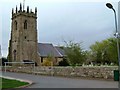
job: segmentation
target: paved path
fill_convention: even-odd
[[[29,80],[34,82],[35,83],[27,88],[117,88],[118,86],[118,82],[111,81],[95,80],[79,79],[68,78],[58,77],[47,76],[35,75],[21,73],[17,73],[5,72],[7,73],[3,72],[2,75],[5,76],[12,77],[16,78],[21,79]]]

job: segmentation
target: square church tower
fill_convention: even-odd
[[[24,60],[32,60],[38,64],[39,65],[40,63],[37,51],[38,50],[37,33],[37,8],[35,8],[35,12],[32,12],[32,10],[29,10],[29,6],[27,6],[27,10],[22,9],[22,5],[20,3],[19,11],[16,5],[16,10],[12,9],[12,16],[11,20],[12,18],[11,27],[11,37],[9,43],[9,51],[8,58],[10,62],[22,62]]]

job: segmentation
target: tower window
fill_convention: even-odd
[[[24,29],[27,29],[27,20],[25,20],[24,25]]]
[[[26,40],[26,35],[25,38]]]
[[[17,30],[17,21],[15,21],[15,30]]]
[[[16,53],[16,50],[13,51]]]

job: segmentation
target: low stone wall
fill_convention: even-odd
[[[71,67],[34,67],[36,68],[32,67],[7,67],[6,70],[8,71],[15,72],[30,73],[36,74],[39,75],[50,75],[59,76],[74,77],[81,77],[90,78],[94,78],[109,79],[113,79],[114,77],[114,73],[113,71],[118,69],[118,66],[108,66],[104,67],[106,66],[102,67],[104,66],[91,67],[87,67],[83,66],[85,67],[73,67],[75,68]],[[4,67],[3,69],[5,69]]]
[[[34,71],[39,71],[35,73],[39,74],[43,74],[50,75],[60,76],[75,77],[79,77],[94,78],[100,78],[109,79],[113,79],[114,78],[114,74],[113,71],[118,69],[117,65],[116,67],[73,67],[75,68],[71,67],[55,67],[47,68],[49,67],[36,68],[38,69]]]

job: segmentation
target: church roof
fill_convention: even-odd
[[[38,43],[38,51],[40,56],[43,57],[49,57],[47,56],[51,55],[55,57],[63,57],[63,55],[61,55],[61,54],[52,44],[46,43]]]
[[[58,46],[55,46],[55,47],[59,53],[63,56],[67,56],[65,54],[65,50]]]

